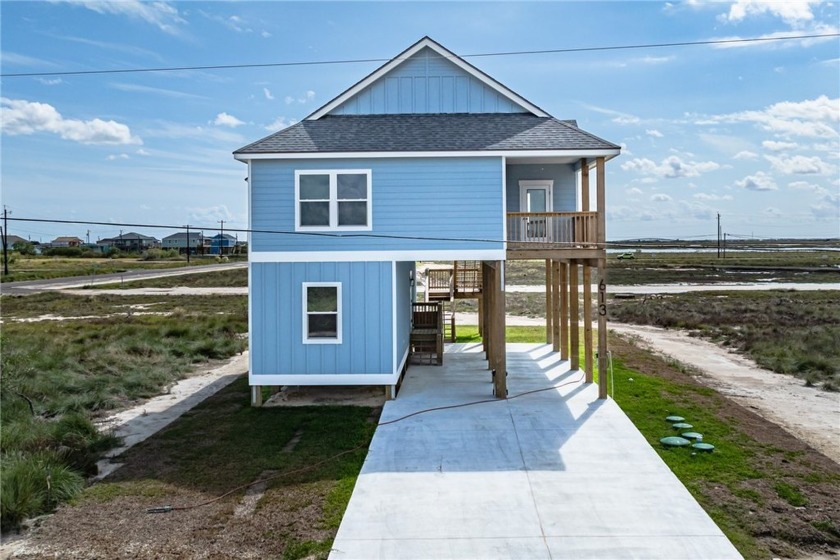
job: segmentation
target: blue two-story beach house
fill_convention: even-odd
[[[248,165],[250,229],[249,252],[250,381],[254,403],[260,403],[260,386],[303,385],[380,385],[394,389],[405,369],[411,347],[412,303],[415,299],[415,261],[482,261],[482,327],[491,369],[504,372],[504,262],[509,259],[538,259],[546,261],[547,340],[571,358],[573,370],[577,368],[578,266],[582,267],[585,302],[591,302],[589,266],[597,267],[604,279],[604,166],[621,148],[581,129],[571,120],[559,120],[427,37],[422,39],[297,124],[234,151],[234,157]],[[496,396],[505,396],[504,375],[494,375]],[[587,373],[591,370],[591,328],[585,341]],[[586,304],[583,317],[591,319],[591,305]],[[590,210],[590,189],[597,203]],[[595,305],[599,319],[605,308]]]

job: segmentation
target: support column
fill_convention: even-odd
[[[570,370],[580,370],[580,353],[579,348],[580,344],[579,337],[580,332],[579,315],[579,301],[578,260],[571,260],[569,266],[570,288],[569,300],[570,316]]]
[[[251,407],[262,407],[263,403],[262,390],[262,386],[255,385],[250,386],[251,392]]]
[[[559,261],[552,260],[552,296],[553,300],[552,305],[552,343],[554,352],[560,352],[561,345],[560,338],[560,265]]]
[[[484,287],[482,284],[482,291],[477,298],[478,316],[478,322],[479,336],[483,337],[484,331]]]
[[[560,269],[560,347],[561,359],[565,360],[569,359],[569,293],[568,273],[569,267],[566,262],[560,262]]]
[[[507,399],[506,337],[506,321],[504,279],[504,261],[496,261],[494,271],[494,309],[493,314],[494,332],[494,368],[496,372],[494,380],[494,393],[497,398]]]
[[[546,344],[553,344],[553,298],[552,289],[553,285],[552,280],[552,267],[550,259],[545,259],[545,271],[546,275],[545,284],[546,295],[545,293],[546,337]]]
[[[488,366],[492,371],[492,349],[493,339],[492,310],[493,280],[490,266],[486,263],[482,261],[483,290],[482,294],[484,311],[483,316],[483,329],[482,340],[485,356],[488,362]]]
[[[605,157],[597,157],[596,162],[597,184],[597,235],[598,249],[601,256],[598,260],[598,303],[597,307],[598,323],[598,358],[599,380],[599,398],[603,399],[607,398],[608,380],[609,375],[608,368],[607,323],[607,309],[606,298],[607,294],[606,257],[605,248],[606,238],[605,183]]]
[[[584,350],[585,354],[584,358],[585,380],[586,383],[592,383],[594,371],[593,368],[593,343],[592,320],[592,311],[591,268],[588,260],[583,262],[583,275],[582,279],[583,285],[583,310],[584,332]]]

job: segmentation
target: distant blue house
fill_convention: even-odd
[[[563,286],[571,286],[571,265],[585,267],[600,265],[604,258],[604,162],[620,153],[620,147],[579,129],[574,121],[555,118],[427,37],[415,44],[298,123],[237,150],[233,156],[248,165],[250,226],[249,253],[250,385],[397,385],[411,350],[412,303],[415,299],[415,261],[481,261],[485,280],[482,322],[491,368],[504,370],[504,260],[509,259],[541,259],[547,262],[549,295],[548,337],[558,350],[569,349],[570,340],[561,340],[558,317],[569,324],[569,310],[560,313],[560,291],[549,289],[565,273]],[[590,168],[597,177],[597,211],[590,211]],[[504,376],[496,376],[496,394],[503,397]]]
[[[237,240],[235,236],[228,234],[222,234],[220,233],[213,236],[209,239],[210,245],[210,254],[219,255],[226,255],[232,253],[237,244]]]

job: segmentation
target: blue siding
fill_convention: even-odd
[[[252,251],[432,250],[443,249],[501,249],[503,232],[502,199],[502,172],[501,157],[480,158],[437,158],[415,159],[404,158],[333,160],[252,160],[250,183],[251,190],[252,227],[256,230],[294,232],[294,173],[296,169],[372,169],[372,232],[349,232],[356,237],[289,234],[256,232],[251,234]],[[371,235],[400,236],[396,239],[365,237]]]
[[[506,167],[506,178],[507,186],[506,190],[507,212],[525,211],[520,209],[520,180],[553,180],[553,212],[576,211],[577,191],[577,177],[574,165],[568,164],[511,164]]]
[[[403,357],[408,349],[412,316],[412,308],[411,303],[415,300],[416,294],[416,286],[411,286],[411,278],[416,278],[415,262],[396,262],[396,274],[397,340],[396,356],[397,362],[397,367],[399,367],[399,362]]]
[[[456,65],[427,47],[423,49],[335,109],[329,114],[342,115],[420,113],[523,113],[528,111],[461,69]]]
[[[393,372],[393,359],[392,262],[334,262],[330,263],[253,263],[250,289],[252,322],[252,374],[316,375],[321,374],[389,374]],[[342,344],[303,344],[302,287],[303,282],[342,282]]]

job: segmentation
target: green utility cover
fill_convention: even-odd
[[[673,423],[678,422],[682,422],[686,419],[685,418],[680,416],[667,416],[666,421]]]
[[[700,442],[701,443],[695,443],[691,446],[698,451],[705,452],[712,452],[714,449],[714,445],[708,443],[704,443]]]
[[[694,427],[691,424],[683,422],[679,422],[672,425],[673,428],[679,430],[690,430]]]
[[[671,436],[660,439],[660,443],[661,443],[667,447],[682,447],[690,445],[691,443],[690,441],[684,438],[677,436]]]
[[[691,440],[702,440],[702,434],[701,434],[697,432],[685,432],[681,434],[682,437]]]

